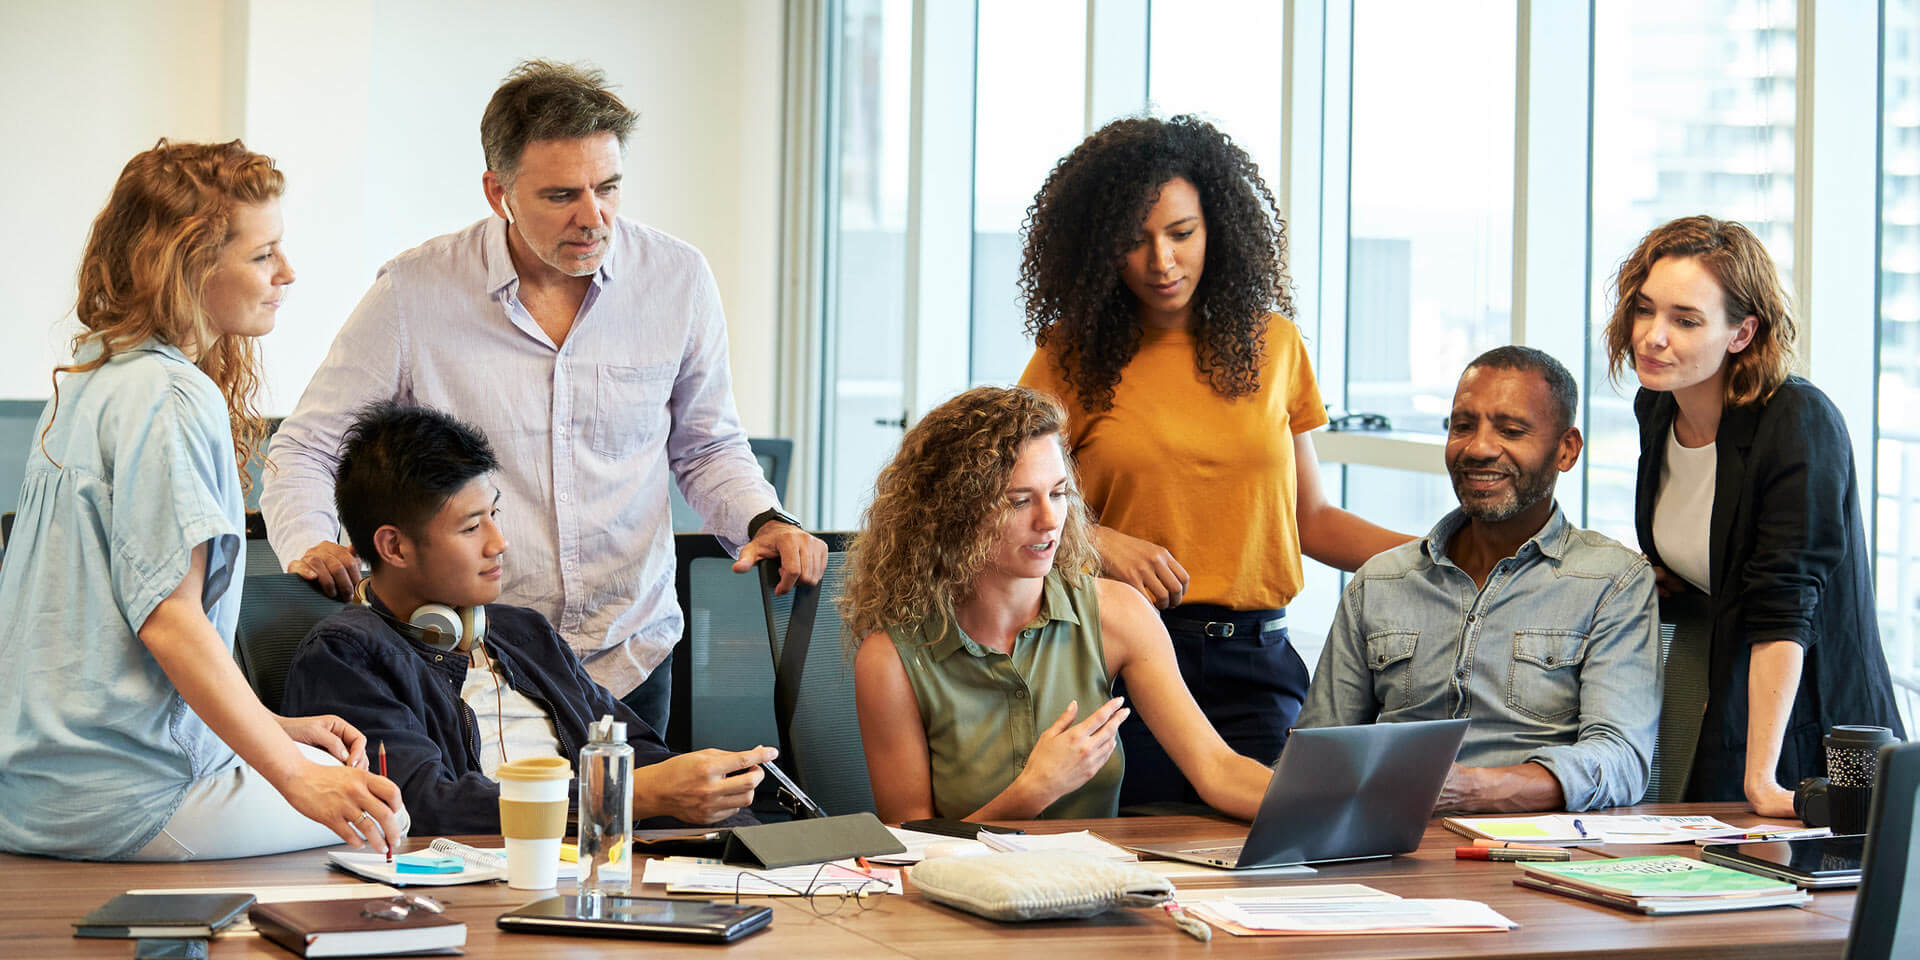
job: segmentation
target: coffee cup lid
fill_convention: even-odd
[[[500,780],[539,781],[571,778],[573,766],[564,758],[551,756],[519,759],[499,765],[495,777]]]
[[[1837,725],[1831,728],[1827,738],[1829,742],[1838,745],[1878,745],[1896,740],[1891,729],[1883,726],[1863,725]]]

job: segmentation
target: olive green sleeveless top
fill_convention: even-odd
[[[934,808],[937,816],[963,818],[996,797],[1022,772],[1039,736],[1072,701],[1078,701],[1076,724],[1111,697],[1111,684],[1103,653],[1094,578],[1083,575],[1069,575],[1057,569],[1046,577],[1039,616],[1016,636],[1011,655],[998,653],[976,643],[951,621],[930,621],[914,627],[888,628],[919,705],[929,750]],[[1044,818],[1115,817],[1125,758],[1117,743],[1111,758],[1090,781],[1055,801],[1039,815]]]

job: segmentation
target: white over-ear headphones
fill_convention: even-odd
[[[459,648],[465,639],[477,644],[484,638],[486,627],[485,606],[459,607],[436,603],[422,604],[404,621],[373,606],[369,597],[371,578],[361,580],[354,593],[355,602],[376,611],[403,635],[436,649],[451,650]]]

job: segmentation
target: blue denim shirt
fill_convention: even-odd
[[[32,436],[15,524],[0,575],[0,773],[0,850],[81,859],[120,859],[137,852],[164,827],[194,781],[229,770],[239,760],[186,703],[137,634],[152,612],[185,578],[195,546],[209,544],[202,598],[208,620],[230,648],[240,605],[240,571],[245,570],[243,501],[225,401],[215,384],[175,348],[150,342],[116,354],[105,366],[61,378],[56,413],[51,402]],[[75,355],[80,363],[99,355],[92,340]]]
[[[1578,811],[1639,802],[1646,788],[1661,699],[1657,609],[1651,567],[1641,556],[1601,534],[1571,526],[1557,506],[1547,523],[1514,554],[1494,566],[1483,589],[1446,555],[1446,546],[1468,518],[1456,508],[1426,537],[1375,556],[1360,569],[1345,592],[1298,723],[1302,727],[1467,717],[1472,721],[1458,762],[1479,768],[1539,762],[1559,780],[1568,810]]]

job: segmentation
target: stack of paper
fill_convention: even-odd
[[[936,844],[948,844],[948,856],[964,850],[977,853],[993,852],[987,847],[978,841],[905,829],[900,827],[887,827],[888,831],[906,848],[903,853],[878,855],[867,858],[870,863],[897,865],[917,864],[926,858],[929,848]]]
[[[1790,883],[1773,880],[1684,857],[1662,856],[1564,862],[1519,862],[1515,864],[1524,874],[1515,884],[1654,915],[1725,911],[1803,905],[1811,896]]]
[[[1510,930],[1518,925],[1481,902],[1445,899],[1404,899],[1360,884],[1315,884],[1286,887],[1240,888],[1223,891],[1181,891],[1181,904],[1187,911],[1237,936],[1352,934],[1490,932]]]
[[[980,841],[995,852],[1066,851],[1081,853],[1105,859],[1124,861],[1136,861],[1139,857],[1131,851],[1115,845],[1087,830],[1054,834],[1012,834],[984,832],[978,837]]]
[[[1448,828],[1465,836],[1485,839],[1556,845],[1574,845],[1600,843],[1654,844],[1692,842],[1704,838],[1743,837],[1749,828],[1735,827],[1708,816],[1550,814],[1525,817],[1448,817],[1443,822]]]
[[[852,891],[856,889],[869,894],[903,892],[899,870],[890,868],[861,869],[853,859],[772,869],[743,868],[704,858],[667,857],[645,860],[641,882],[665,884],[668,893],[730,894],[761,896],[799,896],[829,888]]]

